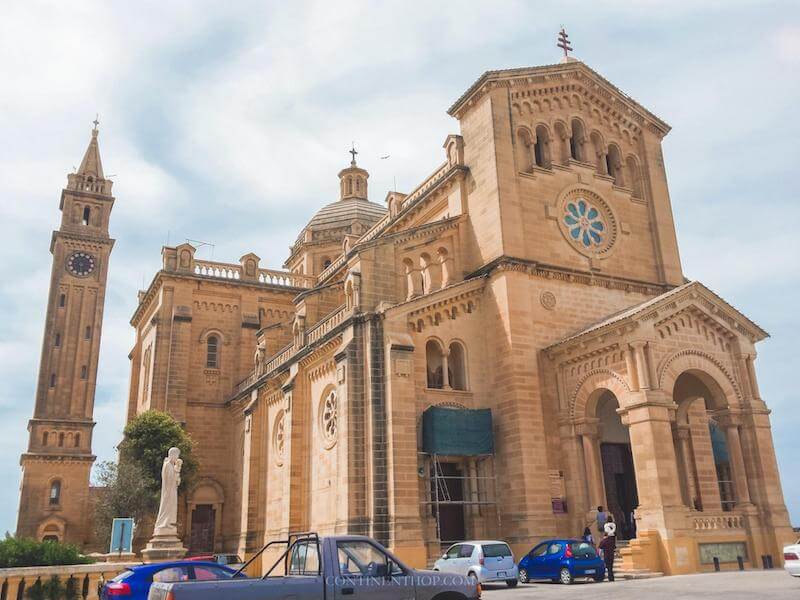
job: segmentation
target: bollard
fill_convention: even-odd
[[[743,557],[741,556],[737,556],[737,561],[739,570],[742,571],[744,570],[744,564]]]
[[[714,568],[715,572],[719,572],[720,570],[720,563],[719,558],[715,556],[713,559]]]

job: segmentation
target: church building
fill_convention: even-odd
[[[780,484],[767,407],[758,390],[755,347],[768,333],[707,287],[683,276],[661,145],[671,127],[586,65],[570,57],[558,64],[486,72],[448,108],[460,131],[443,140],[443,161],[409,193],[389,192],[382,204],[369,200],[368,172],[354,158],[339,174],[338,198],[317,212],[297,237],[282,270],[266,269],[252,252],[233,264],[200,260],[189,243],[162,249],[163,266],[140,296],[131,324],[135,329],[128,418],[150,408],[166,411],[183,423],[195,442],[200,473],[181,503],[180,535],[192,552],[236,551],[247,555],[291,531],[369,534],[413,566],[427,566],[453,541],[494,537],[508,541],[518,558],[542,538],[580,535],[601,504],[614,514],[623,544],[624,569],[672,574],[711,570],[714,555],[729,569],[739,555],[754,569],[769,554],[778,563],[792,534]]]

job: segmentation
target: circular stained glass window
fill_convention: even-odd
[[[616,238],[617,230],[615,218],[608,206],[600,196],[590,189],[580,187],[569,190],[562,197],[560,213],[557,218],[562,232],[568,241],[580,252],[585,255],[599,257],[610,250]]]

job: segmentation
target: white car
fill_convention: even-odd
[[[796,577],[800,577],[800,540],[798,540],[796,544],[787,546],[785,546],[783,550],[784,556],[784,568],[789,574]]]
[[[512,552],[507,543],[500,541],[465,541],[451,546],[440,559],[435,562],[433,570],[449,573],[457,574],[477,579],[481,583],[504,582],[510,587],[516,586],[518,581],[518,571]]]

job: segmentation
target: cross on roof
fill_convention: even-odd
[[[100,123],[99,120],[99,114],[96,114],[96,117],[94,121],[92,122],[94,126],[94,130],[96,131],[97,130]]]
[[[568,35],[565,30],[563,26],[562,26],[558,35],[558,40],[557,47],[561,48],[564,53],[564,57],[567,58],[569,52],[573,50],[568,39]]]
[[[354,146],[354,142],[353,141],[350,151],[347,151],[351,154],[352,158],[351,162],[351,166],[355,166],[356,164],[356,158],[355,158],[358,153],[355,148]]]

